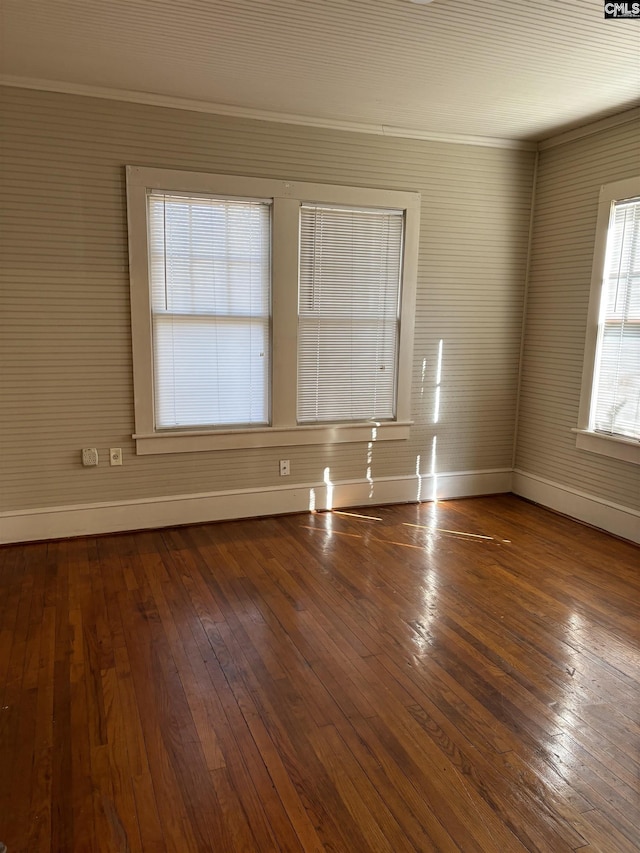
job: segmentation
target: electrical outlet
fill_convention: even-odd
[[[289,476],[290,472],[290,460],[286,459],[282,459],[279,463],[279,470],[280,476]]]
[[[82,448],[82,462],[83,466],[97,466],[99,461],[98,452],[96,448]]]
[[[110,466],[122,466],[122,452],[121,448],[110,448]]]

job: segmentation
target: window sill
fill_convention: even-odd
[[[635,464],[640,464],[640,442],[622,437],[607,435],[586,430],[572,429],[576,436],[576,448],[595,453]]]
[[[367,442],[386,440],[403,440],[409,437],[411,421],[404,422],[364,423],[283,427],[269,427],[250,429],[217,431],[187,431],[146,434],[134,434],[137,455],[145,455],[222,450],[339,443]]]

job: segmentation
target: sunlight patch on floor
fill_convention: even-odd
[[[427,530],[427,531],[443,533],[464,538],[491,541],[496,541],[505,544],[510,544],[512,540],[501,539],[491,536],[470,533],[443,528],[435,527],[431,525],[422,525],[413,523],[403,522],[403,526]]]
[[[370,516],[346,511],[338,510],[332,510],[333,514],[371,521],[383,521],[383,517]]]
[[[322,533],[333,536],[334,535],[357,539],[364,540],[365,538],[362,534],[350,533],[344,531],[328,530],[307,525],[301,525],[302,528],[318,533]],[[416,545],[378,537],[367,536],[366,540],[378,542],[386,544],[391,544],[422,551],[425,550],[424,546]]]

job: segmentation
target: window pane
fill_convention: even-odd
[[[298,421],[302,423],[338,421],[387,420],[394,418],[399,325],[398,318],[402,256],[403,216],[401,211],[350,209],[304,204],[301,211],[298,348]]]
[[[640,438],[640,198],[614,204],[609,228],[603,288],[593,411],[594,429],[612,434]]]
[[[156,421],[160,428],[200,425],[246,425],[265,422],[268,403],[267,376],[264,369],[268,340],[268,323],[260,320],[228,320],[223,323],[215,320],[158,314],[154,319],[155,373],[163,379],[156,383]]]
[[[270,327],[270,208],[267,202],[218,199],[151,193],[148,200],[152,311],[153,317],[155,418],[157,428],[267,424],[269,419]]]

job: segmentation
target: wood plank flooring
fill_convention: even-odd
[[[293,516],[0,548],[0,838],[12,853],[211,851],[329,851],[349,853],[424,851],[494,852],[640,851],[640,549],[510,496]]]

